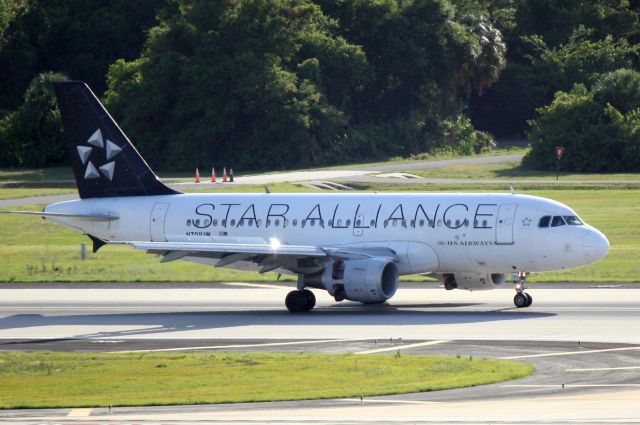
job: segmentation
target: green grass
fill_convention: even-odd
[[[77,188],[52,188],[48,187],[34,188],[0,188],[0,199],[12,199],[29,197],[38,196],[53,195],[64,194],[77,194]]]
[[[533,372],[534,368],[528,364],[481,358],[452,358],[440,356],[378,355],[272,354],[263,353],[115,354],[65,353],[33,352],[29,353],[0,353],[0,408],[93,407],[147,405],[197,404],[354,397],[429,391],[480,385],[525,377]]]
[[[532,181],[547,180],[555,180],[556,176],[555,172],[533,170],[522,168],[518,162],[507,162],[495,164],[476,164],[460,166],[452,166],[444,168],[412,170],[407,172],[421,177],[437,179],[484,179],[491,180],[495,179],[502,180],[524,179]],[[595,173],[560,173],[559,177],[561,181],[576,181],[583,180],[603,181],[603,182],[616,180],[621,181],[640,181],[640,173],[599,174]]]
[[[73,181],[73,173],[70,167],[50,167],[52,168],[32,169],[10,168],[0,168],[0,183],[15,182],[57,181]]]
[[[24,182],[68,181],[72,182],[74,178],[70,167],[52,167],[50,168],[32,169],[10,168],[0,168],[0,185],[9,183]],[[396,157],[385,161],[356,163],[316,168],[311,170],[348,169],[354,167],[385,165],[401,163],[409,161],[427,161],[469,157],[450,153],[451,152],[439,152],[432,154],[422,154],[407,158]],[[162,179],[190,179],[194,178],[195,166],[194,169],[182,172],[165,172],[156,170],[156,174]],[[529,148],[519,148],[511,147],[506,149],[498,149],[480,154],[479,156],[491,156],[509,154],[525,154]],[[235,176],[254,174],[261,174],[265,171],[245,170],[235,169]],[[310,169],[291,170],[289,169],[273,169],[271,173],[290,171],[309,171]],[[206,179],[209,176],[210,168],[200,170],[202,176]],[[222,169],[215,170],[220,178],[221,177]]]

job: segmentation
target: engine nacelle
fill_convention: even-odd
[[[455,288],[473,291],[476,290],[486,290],[493,289],[505,283],[506,279],[504,274],[496,273],[489,274],[483,273],[445,273],[443,277],[445,288],[448,290],[457,289]]]
[[[380,303],[386,301],[394,295],[398,286],[399,271],[395,263],[387,259],[371,258],[370,259],[337,261],[327,265],[323,271],[317,273],[304,275],[303,279],[305,286],[326,289],[338,301],[346,299],[363,303]]]

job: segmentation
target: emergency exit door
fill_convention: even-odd
[[[165,232],[165,222],[166,214],[170,204],[166,203],[156,203],[152,209],[150,227],[150,233],[151,241],[157,242],[166,241]]]
[[[513,227],[517,205],[513,204],[502,204],[499,209],[496,221],[496,244],[502,244],[506,245],[514,243],[513,236]]]

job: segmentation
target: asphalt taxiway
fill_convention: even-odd
[[[114,408],[109,416],[107,408],[16,411],[0,411],[0,421],[72,421],[81,416],[83,421],[175,421],[320,423],[401,422],[527,423],[532,422],[640,422],[640,301],[640,291],[635,284],[589,285],[530,285],[535,304],[527,309],[517,309],[510,303],[515,291],[507,288],[484,292],[447,291],[435,284],[403,283],[396,296],[385,305],[367,306],[346,302],[336,303],[322,292],[316,292],[319,306],[310,313],[293,315],[284,310],[283,299],[292,284],[272,283],[263,284],[241,283],[194,284],[4,284],[0,291],[0,351],[49,350],[76,351],[270,351],[381,354],[397,352],[507,358],[533,363],[537,372],[522,380],[467,389],[360,399],[307,401],[229,405]]]

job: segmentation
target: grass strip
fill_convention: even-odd
[[[352,397],[431,391],[487,384],[525,377],[533,372],[533,365],[501,360],[465,357],[390,355],[243,353],[144,353],[110,354],[33,352],[0,353],[0,409],[27,408],[88,407],[190,404],[249,402]]]

